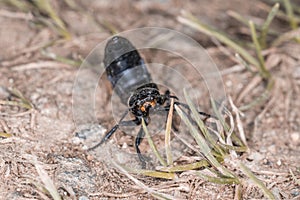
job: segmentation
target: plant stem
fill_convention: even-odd
[[[260,75],[265,79],[269,79],[271,75],[270,74],[268,70],[266,69],[264,59],[261,52],[261,47],[258,41],[255,27],[252,21],[250,19],[249,24],[251,32],[252,39],[255,46],[257,56],[259,61],[259,65],[257,65]]]
[[[264,24],[263,25],[261,32],[261,34],[259,40],[262,47],[262,48],[266,48],[267,44],[266,46],[266,37],[269,31],[269,27],[272,21],[278,12],[280,5],[279,3],[276,3],[272,8],[268,15],[268,16]]]

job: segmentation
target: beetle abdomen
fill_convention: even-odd
[[[134,46],[126,39],[122,37],[116,36],[109,40],[105,49],[105,53],[104,62],[106,69],[107,76],[109,80],[114,88],[117,94],[121,99],[124,104],[127,104],[128,99],[132,92],[139,87],[152,81],[151,77],[143,60]]]

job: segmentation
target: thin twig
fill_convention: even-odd
[[[24,64],[19,65],[15,66],[12,67],[12,70],[18,71],[29,70],[36,69],[47,68],[54,69],[58,69],[63,67],[68,68],[71,66],[69,65],[58,62],[50,61],[39,61],[39,62]]]

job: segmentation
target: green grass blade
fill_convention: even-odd
[[[230,10],[227,13],[227,14],[243,24],[248,27],[249,21],[249,19],[247,19],[240,14],[234,11]],[[268,29],[267,33],[273,35],[273,36],[277,36],[281,34],[280,33],[274,30],[270,29]],[[262,25],[256,24],[257,25],[257,29],[260,31],[261,31],[265,28],[264,27],[265,24]]]
[[[224,155],[224,152],[220,146],[216,145],[217,141],[214,139],[213,138],[207,128],[202,119],[201,119],[199,114],[197,110],[192,102],[190,98],[186,92],[186,90],[184,90],[184,95],[188,105],[192,112],[194,118],[197,124],[204,136],[212,147],[216,149],[216,150],[219,154]]]
[[[294,14],[292,6],[290,0],[283,0],[283,3],[285,7],[286,13],[289,19],[291,28],[294,29],[296,29],[298,25],[297,24],[297,23],[294,18]]]
[[[245,146],[234,146],[220,143],[219,145],[223,147],[224,149],[231,150],[238,152],[245,152],[249,149]]]
[[[153,189],[149,187],[134,177],[128,173],[128,170],[114,161],[115,160],[112,160],[112,164],[118,169],[132,181],[139,187],[150,194],[151,195],[159,199],[168,199],[172,200],[174,199],[178,200],[176,198],[170,195],[166,194],[156,191]]]
[[[206,167],[210,165],[207,161],[208,160],[202,160],[200,161],[188,164],[175,166],[167,167],[158,167],[157,170],[167,172],[181,172],[185,171],[198,169],[202,167]]]
[[[210,182],[218,184],[238,184],[241,182],[236,178],[225,178],[215,177],[209,176],[205,174],[204,174],[200,171],[196,171],[195,174],[199,176],[203,179]]]
[[[240,162],[239,165],[240,168],[242,172],[252,180],[255,184],[256,185],[262,190],[265,196],[269,199],[275,199],[275,197],[271,191],[267,189],[267,188],[263,183],[263,182],[256,177],[244,164]]]
[[[170,172],[162,171],[155,171],[142,169],[128,168],[130,167],[121,166],[129,172],[132,173],[137,174],[141,174],[145,176],[148,176],[158,178],[167,179],[171,180],[176,178],[174,177],[176,177],[174,173]]]
[[[223,175],[230,177],[235,177],[235,176],[220,164],[217,160],[212,154],[211,152],[211,148],[209,146],[206,142],[200,131],[195,128],[195,126],[193,126],[191,122],[188,118],[183,112],[176,104],[175,107],[175,108],[178,114],[187,126],[189,129],[191,134],[197,143],[200,149],[202,154],[208,159],[211,164],[212,165],[218,169]]]
[[[295,18],[292,6],[290,0],[283,0],[283,3],[285,7],[286,11],[290,24],[291,28],[294,30],[298,28],[298,24]],[[298,36],[297,38],[296,36],[296,41],[299,42],[300,42],[300,36]]]
[[[229,131],[230,127],[229,126],[225,121],[223,117],[217,107],[215,100],[212,98],[210,98],[210,103],[211,101],[212,108],[216,116],[221,123],[225,130],[228,131]]]
[[[257,66],[260,74],[264,79],[268,79],[271,76],[269,72],[266,68],[265,66],[265,62],[261,52],[261,47],[258,41],[256,30],[253,22],[251,21],[249,21],[249,24],[251,32],[252,39],[255,46],[257,56],[259,61],[259,65]]]
[[[157,158],[163,166],[167,166],[167,164],[158,151],[155,144],[154,143],[148,131],[147,127],[143,118],[142,119],[142,127],[146,135],[146,137],[148,141],[150,147]]]
[[[49,0],[34,0],[32,1],[39,11],[43,13],[43,12],[48,14],[50,17],[55,23],[56,24],[58,33],[64,37],[65,39],[69,39],[71,38],[71,34],[68,31],[64,23],[56,13],[50,3]]]
[[[278,12],[280,5],[279,3],[276,3],[272,8],[268,15],[268,16],[265,22],[262,27],[261,34],[259,40],[262,47],[262,48],[266,48],[267,44],[266,43],[266,37],[269,31],[269,27],[272,21]]]

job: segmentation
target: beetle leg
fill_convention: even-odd
[[[189,113],[189,115],[191,111],[188,105],[180,102],[174,102],[175,105],[178,105],[183,107],[187,109]],[[215,118],[215,117],[211,115],[204,112],[198,111],[199,114],[205,116],[205,117],[204,121],[208,120],[207,119],[212,117]]]
[[[99,143],[92,147],[87,150],[90,151],[91,151],[99,147],[100,146],[110,138],[113,134],[119,127],[119,124],[116,124],[101,140]]]
[[[120,126],[133,126],[137,125],[138,122],[137,119],[126,121],[122,121],[128,113],[128,111],[126,111],[121,118],[118,124],[117,124],[108,132],[106,134],[101,140],[99,143],[92,147],[87,150],[89,151],[93,150],[97,148],[107,141],[115,132]]]
[[[143,157],[139,148],[139,146],[142,141],[145,134],[142,127],[141,127],[138,133],[135,141],[135,145],[136,151],[140,161],[141,161],[142,165],[142,168],[145,168],[146,166],[146,162],[144,157]]]

